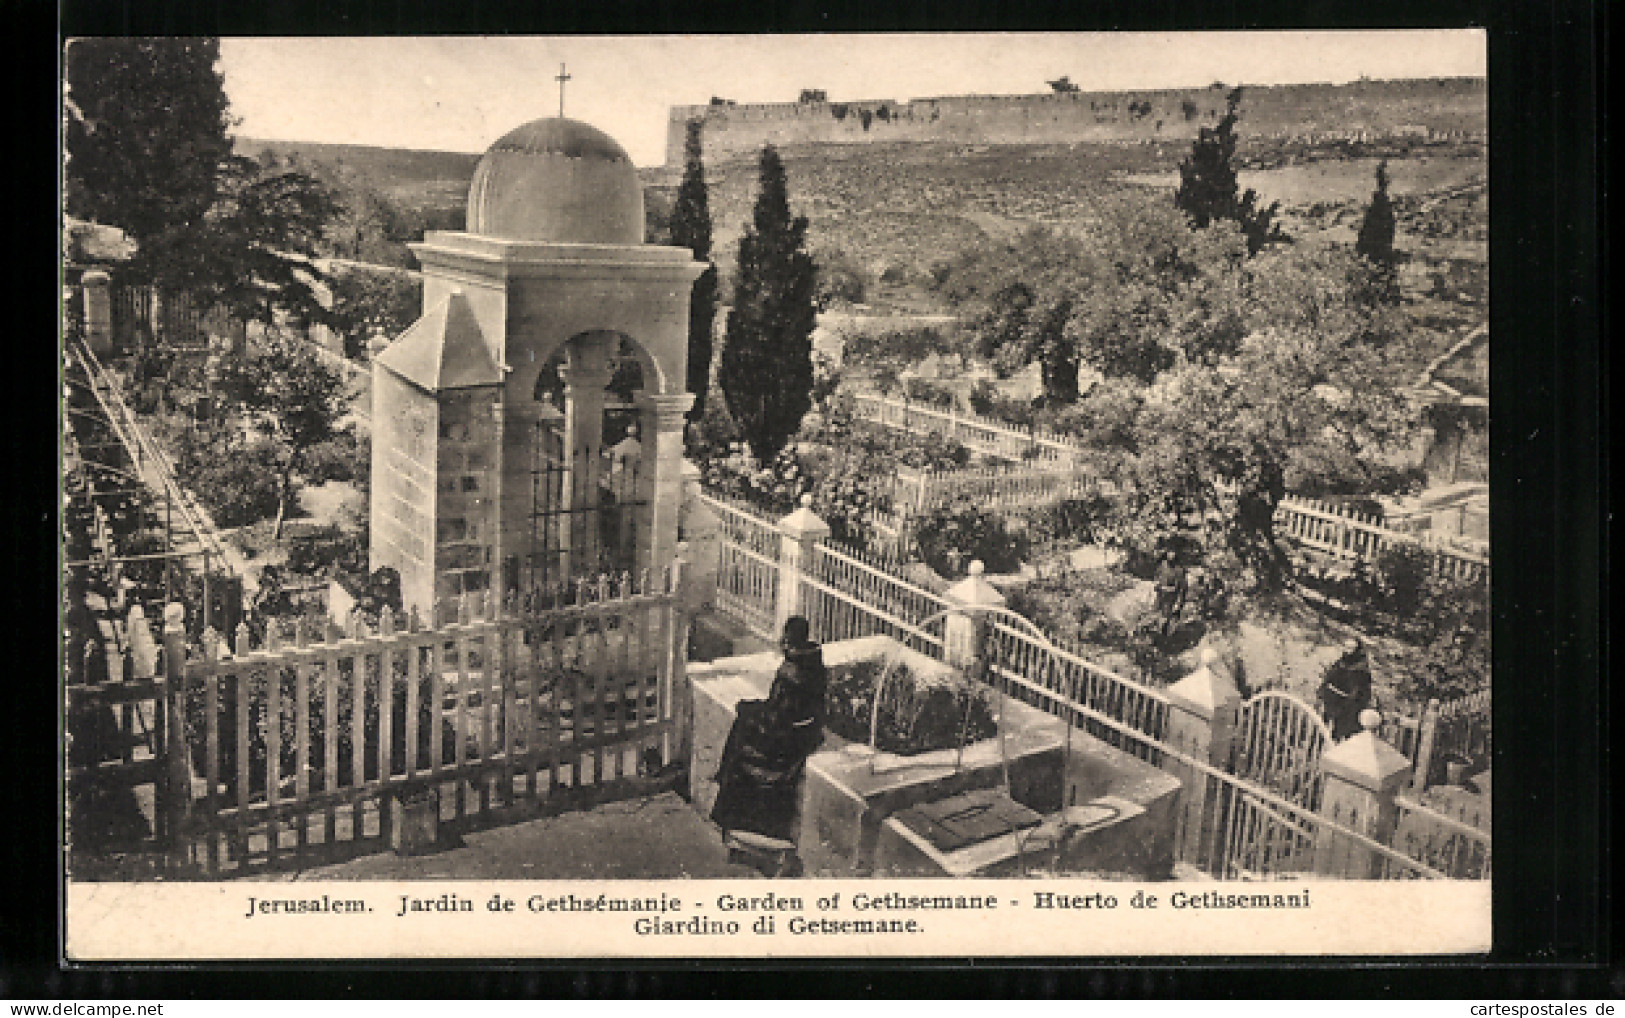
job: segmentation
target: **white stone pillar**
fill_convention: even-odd
[[[714,512],[702,501],[701,472],[697,465],[686,459],[681,464],[683,499],[679,517],[679,540],[687,549],[683,556],[687,561],[690,597],[689,612],[697,612],[714,606],[720,562],[720,522]]]
[[[777,524],[781,535],[776,604],[776,632],[782,633],[785,623],[793,616],[804,613],[801,595],[801,579],[814,551],[816,544],[830,534],[830,527],[811,510],[812,496],[803,494],[799,508],[782,518]],[[824,636],[815,625],[812,634],[814,639],[822,640]]]
[[[641,476],[647,478],[646,484],[648,525],[638,529],[638,562],[647,564],[651,571],[652,583],[656,583],[675,558],[678,538],[678,523],[684,500],[683,461],[685,416],[696,398],[691,393],[679,392],[645,397],[643,401],[643,432]]]
[[[1380,712],[1368,708],[1359,715],[1363,730],[1333,747],[1322,756],[1321,767],[1325,776],[1320,814],[1381,844],[1391,844],[1398,815],[1395,798],[1410,780],[1410,761],[1381,738],[1377,730],[1381,723]],[[1383,877],[1386,866],[1381,856],[1331,828],[1321,828],[1316,851],[1316,872],[1331,876],[1359,879]]]
[[[1170,707],[1163,739],[1182,754],[1221,770],[1228,769],[1241,697],[1231,674],[1221,666],[1217,652],[1211,647],[1202,649],[1199,668],[1166,690]],[[1219,803],[1209,801],[1207,773],[1173,759],[1164,767],[1177,775],[1184,785],[1175,812],[1175,858],[1199,866],[1205,866],[1212,854],[1220,816]]]
[[[567,362],[560,372],[565,382],[565,457],[567,465],[565,507],[574,510],[595,510],[601,503],[599,483],[605,389],[612,376],[607,357],[609,336],[578,337],[569,344]],[[575,512],[561,520],[561,545],[564,550],[560,564],[563,576],[598,575],[598,517],[596,511]]]
[[[109,274],[100,270],[89,270],[82,275],[81,282],[83,295],[84,333],[87,344],[99,358],[112,352],[113,328]]]
[[[987,615],[992,609],[1004,608],[1006,597],[983,578],[986,567],[979,559],[970,563],[966,577],[946,590],[943,595],[951,609],[945,620],[944,635],[945,660],[949,665],[967,672],[980,674],[980,664],[986,660]]]
[[[166,757],[162,782],[158,790],[162,798],[156,810],[161,830],[157,832],[161,843],[165,844],[173,864],[180,865],[186,860],[180,836],[191,797],[191,773],[185,729],[186,639],[185,626],[186,612],[183,604],[172,602],[165,606],[163,632],[166,727],[165,737]]]

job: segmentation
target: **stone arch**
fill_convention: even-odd
[[[553,392],[562,408],[562,381],[549,380],[548,373],[556,371],[563,362],[570,344],[576,340],[600,336],[610,337],[617,346],[626,349],[632,356],[644,395],[662,395],[681,390],[685,380],[678,380],[678,390],[668,389],[671,380],[646,345],[630,334],[613,328],[579,330],[552,347],[546,353],[514,365],[509,391],[525,400],[539,401],[547,390]]]

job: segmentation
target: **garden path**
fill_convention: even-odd
[[[730,879],[760,877],[758,870],[728,862],[728,853],[715,826],[675,793],[667,792],[650,797],[625,800],[465,835],[461,846],[429,855],[407,857],[381,852],[334,864],[268,878],[280,880],[369,879],[595,880],[602,879]]]

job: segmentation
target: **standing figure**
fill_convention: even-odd
[[[1362,731],[1359,715],[1370,704],[1372,683],[1369,661],[1365,647],[1359,639],[1349,641],[1344,654],[1326,670],[1319,692],[1324,718],[1330,727],[1333,739],[1338,742]]]
[[[808,620],[797,615],[786,622],[780,644],[784,657],[765,700],[741,700],[722,755],[716,778],[720,790],[710,815],[720,828],[736,859],[749,856],[744,846],[777,851],[784,855],[778,875],[794,875],[784,871],[800,869],[792,860],[799,790],[806,760],[823,742],[827,677],[820,646],[810,639]]]
[[[1155,577],[1156,609],[1163,619],[1161,630],[1163,636],[1167,636],[1176,620],[1186,598],[1188,589],[1186,570],[1176,562],[1176,553],[1171,549],[1165,551]]]

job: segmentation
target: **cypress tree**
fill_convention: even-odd
[[[685,168],[670,222],[672,244],[690,249],[697,260],[711,262],[712,227],[702,155],[702,122],[696,118],[688,121],[685,143]],[[692,421],[700,420],[708,393],[713,346],[713,333],[719,273],[712,262],[694,284],[691,294],[687,367],[687,388],[696,398],[687,418]]]
[[[1384,159],[1376,168],[1376,187],[1356,239],[1355,252],[1367,263],[1370,276],[1370,290],[1376,300],[1391,304],[1398,302],[1397,255],[1394,246],[1396,218],[1388,192],[1389,180]]]
[[[1242,89],[1238,86],[1227,95],[1227,113],[1214,128],[1201,127],[1191,153],[1180,165],[1181,183],[1175,197],[1175,204],[1187,214],[1196,228],[1204,229],[1220,218],[1237,222],[1247,240],[1249,253],[1256,254],[1265,244],[1290,240],[1273,220],[1279,209],[1279,201],[1263,209],[1257,207],[1258,195],[1252,188],[1240,194],[1234,159],[1237,141],[1235,132]]]
[[[751,222],[740,242],[734,299],[728,318],[718,378],[728,406],[759,460],[768,461],[781,451],[811,405],[813,376],[811,336],[815,326],[816,264],[804,248],[808,219],[790,215],[784,168],[778,152],[770,144],[762,150],[759,167],[759,193]]]
[[[1396,219],[1388,192],[1389,180],[1384,159],[1376,168],[1376,188],[1359,231],[1355,249],[1356,253],[1376,263],[1391,263],[1395,256],[1393,244],[1396,226]]]

